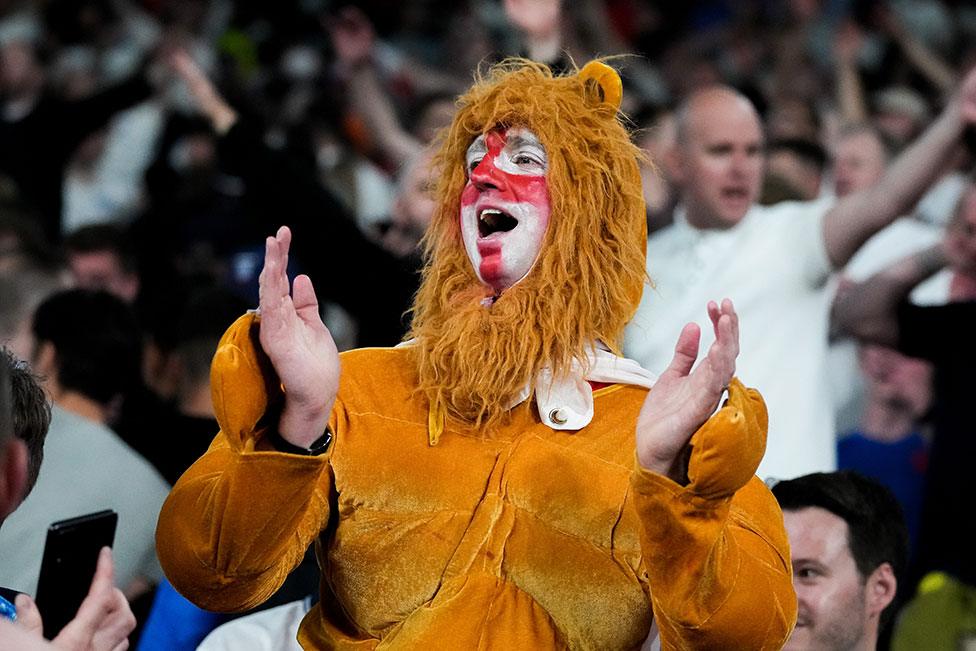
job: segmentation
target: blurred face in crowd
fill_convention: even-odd
[[[788,183],[799,192],[803,200],[812,200],[818,196],[820,189],[822,175],[819,167],[793,152],[787,149],[780,149],[769,154],[768,161],[768,173],[777,175]]]
[[[391,226],[383,238],[383,245],[390,251],[399,256],[407,255],[415,251],[432,218],[436,206],[431,182],[433,151],[425,150],[409,163],[400,182],[392,209]]]
[[[414,129],[415,136],[424,144],[432,142],[439,131],[450,125],[453,119],[456,109],[453,99],[443,99],[431,103],[424,110]]]
[[[905,356],[892,349],[876,345],[863,345],[860,350],[860,365],[866,380],[868,394],[871,399],[884,403],[892,408],[909,413],[915,418],[919,418],[925,414],[931,403],[932,364],[922,360]]]
[[[73,252],[68,255],[68,263],[72,278],[75,287],[85,289],[106,291],[129,303],[134,302],[139,290],[139,283],[136,275],[125,270],[117,256],[110,250],[87,252]]]
[[[850,551],[848,525],[842,518],[820,507],[808,507],[797,510],[785,510],[783,514],[790,545],[793,568],[793,581],[798,601],[798,622],[784,649],[794,651],[816,650],[821,651],[874,650],[880,613],[894,597],[894,578],[887,563],[866,578],[862,576]]]
[[[480,280],[499,292],[512,286],[527,274],[538,255],[548,226],[550,210],[549,191],[546,177],[548,162],[546,150],[535,134],[528,129],[513,127],[505,129],[497,129],[477,138],[469,147],[466,157],[468,179],[461,196],[460,223],[463,242],[468,256]]]
[[[840,198],[872,186],[880,180],[884,173],[887,162],[887,157],[883,144],[875,134],[869,131],[859,131],[841,137],[837,143],[834,154],[834,172],[835,194]]]
[[[30,44],[14,41],[0,47],[0,91],[8,95],[16,95],[38,89],[43,81],[43,71],[36,59],[33,48]]]
[[[976,187],[970,185],[960,198],[956,212],[946,229],[945,246],[951,267],[954,271],[970,276],[976,277]]]
[[[749,101],[729,89],[713,88],[698,93],[689,100],[683,118],[679,120],[679,143],[676,149],[675,178],[680,185],[689,223],[698,228],[728,228],[737,224],[759,197],[764,165],[764,139],[758,115]]]

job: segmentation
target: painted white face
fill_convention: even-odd
[[[465,250],[480,280],[498,293],[512,286],[526,276],[538,256],[549,223],[550,207],[547,179],[548,161],[545,148],[533,132],[525,128],[513,127],[492,131],[475,139],[466,153],[467,183],[461,195],[460,226]]]

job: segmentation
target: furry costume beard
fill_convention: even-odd
[[[558,376],[568,373],[574,359],[586,366],[587,352],[600,341],[616,352],[623,327],[636,310],[646,277],[644,265],[646,220],[637,161],[642,155],[618,120],[619,76],[603,64],[590,63],[577,73],[555,78],[546,66],[523,60],[511,60],[494,67],[460,99],[458,111],[433,166],[440,171],[435,214],[424,240],[425,258],[422,282],[414,303],[411,337],[416,339],[418,390],[429,399],[432,423],[448,414],[487,429],[505,416],[515,399],[546,365]],[[461,242],[459,222],[461,192],[466,184],[465,153],[474,138],[497,127],[524,126],[535,132],[547,150],[551,210],[549,226],[538,257],[526,277],[493,300],[493,291],[479,282]],[[617,83],[616,99],[607,100],[607,76]],[[431,442],[440,434],[432,425]]]

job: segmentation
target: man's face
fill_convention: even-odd
[[[931,405],[932,375],[932,365],[927,361],[905,356],[890,348],[877,345],[863,344],[859,352],[859,364],[864,377],[869,401],[883,403],[890,409],[908,413],[915,418],[921,418]]]
[[[460,224],[463,242],[468,256],[480,280],[500,292],[514,285],[529,272],[539,253],[549,221],[550,205],[547,178],[548,162],[546,150],[534,133],[525,128],[514,127],[505,129],[497,129],[475,139],[467,151],[466,162],[468,181],[461,195]]]
[[[817,507],[809,507],[798,510],[786,510],[783,514],[790,545],[793,567],[793,582],[798,601],[798,618],[796,627],[784,649],[796,651],[805,650],[839,651],[860,648],[864,641],[867,624],[865,585],[848,547],[848,527],[843,519],[824,509]]]
[[[761,127],[754,109],[745,99],[723,92],[714,92],[694,103],[689,111],[685,142],[679,145],[680,177],[688,221],[698,228],[728,228],[737,224],[759,197],[764,164],[764,145]]]
[[[846,136],[837,143],[834,154],[834,172],[835,194],[840,198],[872,186],[880,180],[886,168],[886,156],[882,143],[871,133],[861,132]]]

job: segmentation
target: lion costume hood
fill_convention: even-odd
[[[420,391],[429,399],[434,443],[446,414],[487,427],[502,417],[544,368],[556,378],[568,374],[574,363],[586,368],[592,353],[601,343],[616,353],[622,332],[638,306],[645,281],[646,220],[638,166],[641,151],[633,145],[619,115],[621,80],[614,70],[596,60],[567,76],[554,76],[547,66],[524,60],[508,60],[494,67],[459,99],[459,109],[444,138],[434,166],[441,174],[436,188],[437,208],[424,242],[425,262],[420,289],[415,299],[413,325]],[[461,237],[459,219],[461,194],[466,183],[465,154],[474,139],[496,128],[526,127],[536,134],[548,152],[549,164],[547,175],[551,209],[548,231],[531,271],[520,281],[497,296],[480,282],[466,254]]]

